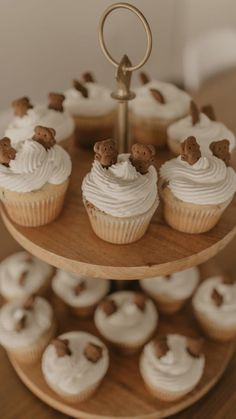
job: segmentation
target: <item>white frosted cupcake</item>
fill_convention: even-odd
[[[108,369],[109,363],[109,356],[106,346],[97,337],[85,332],[72,331],[59,336],[58,338],[51,342],[44,352],[42,359],[42,372],[45,380],[51,389],[63,398],[66,402],[81,402],[90,397],[97,390]]]
[[[203,108],[203,112],[200,113],[194,102],[191,102],[190,111],[190,115],[187,116],[170,125],[167,130],[168,138],[168,145],[171,151],[176,155],[181,154],[181,144],[188,136],[194,136],[199,144],[201,152],[206,155],[212,154],[210,147],[211,142],[227,138],[230,144],[230,152],[235,148],[235,137],[232,131],[230,131],[223,123],[210,118],[214,118],[214,112],[210,106]],[[204,113],[206,109],[211,110],[211,113],[206,111],[207,114]]]
[[[141,288],[151,297],[156,301],[159,311],[165,314],[171,314],[175,313],[181,309],[186,302],[191,296],[195,290],[199,282],[199,271],[197,267],[193,267],[167,276],[162,276],[151,278],[144,279],[139,281]]]
[[[144,344],[151,338],[156,329],[158,321],[158,314],[154,303],[143,294],[129,291],[119,291],[108,296],[104,301],[100,303],[95,312],[94,320],[97,328],[101,335],[110,343],[124,354],[131,354],[139,351]]]
[[[23,363],[33,363],[40,359],[43,351],[53,336],[55,331],[55,322],[52,309],[48,301],[40,297],[35,297],[31,296],[25,300],[16,300],[6,303],[0,310],[0,343],[12,357]]]
[[[236,283],[230,282],[226,277],[216,276],[207,279],[199,286],[193,298],[192,302],[195,315],[199,323],[206,335],[215,340],[220,341],[225,341],[233,339],[236,337]]]
[[[73,119],[63,107],[64,95],[53,93],[49,93],[49,102],[48,107],[41,105],[33,106],[27,97],[20,98],[12,102],[12,106],[14,110],[14,117],[5,131],[5,136],[11,139],[13,146],[15,147],[27,138],[31,138],[33,135],[35,126],[40,125],[53,128],[57,134],[56,141],[62,145],[66,145],[73,140],[74,136],[75,125]]]
[[[160,169],[160,193],[164,203],[164,216],[167,223],[173,228],[182,232],[191,233],[202,233],[211,229],[216,225],[224,211],[232,200],[236,189],[236,174],[232,167],[228,167],[230,155],[229,152],[229,142],[225,140],[213,143],[211,145],[215,155],[207,156],[201,155],[200,149],[195,137],[190,137],[184,141],[182,148],[182,155],[164,163]],[[215,156],[221,156],[221,159]]]
[[[65,196],[69,183],[69,178],[72,168],[70,156],[62,147],[56,144],[55,139],[55,131],[51,128],[36,126],[35,133],[32,139],[27,139],[23,142],[19,143],[16,150],[11,145],[11,141],[6,137],[0,140],[0,198],[10,218],[18,224],[29,227],[34,227],[43,225],[51,222],[59,215],[63,207]]]
[[[132,146],[131,154],[122,154],[118,155],[115,144],[113,140],[105,140],[95,144],[94,148],[95,152],[95,160],[90,171],[83,180],[82,187],[84,204],[86,209],[93,229],[97,236],[106,241],[117,244],[124,244],[136,241],[144,235],[149,225],[151,219],[159,203],[157,188],[157,173],[155,168],[152,164],[155,151],[153,146],[148,146],[137,144]]]
[[[166,401],[174,401],[179,399],[192,391],[197,386],[203,375],[205,364],[205,358],[202,352],[202,339],[189,339],[184,336],[174,334],[170,334],[166,336],[161,336],[147,344],[144,348],[140,361],[140,372],[145,383],[148,389],[154,397]]]
[[[59,298],[63,302],[71,309],[73,313],[79,316],[84,317],[91,316],[93,313],[97,305],[105,296],[109,292],[110,286],[110,281],[98,278],[89,278],[81,276],[76,276],[66,272],[62,270],[57,270],[56,274],[53,279],[52,284],[52,288],[54,292]]]
[[[85,73],[82,77],[82,81],[74,80],[73,83],[73,87],[69,89],[65,92],[65,106],[69,113],[73,116],[76,126],[76,137],[77,145],[85,147],[92,147],[96,141],[106,138],[113,137],[114,131],[116,112],[116,101],[111,98],[111,91],[105,87],[98,84],[90,73]]]
[[[54,271],[53,267],[22,250],[21,252],[15,253],[8,257],[0,263],[0,292],[3,298],[8,301],[20,298],[26,298],[35,293],[43,295],[48,291],[50,285],[50,281]]]
[[[167,129],[170,124],[179,119],[187,115],[189,110],[190,96],[185,92],[176,87],[175,85],[161,81],[151,80],[145,75],[145,79],[143,79],[144,73],[141,73],[142,77],[143,86],[135,89],[136,97],[130,104],[131,114],[131,121],[132,137],[134,141],[146,144],[152,144],[158,147],[162,147],[166,145],[167,139]]]

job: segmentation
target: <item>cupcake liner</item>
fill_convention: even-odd
[[[33,192],[21,193],[10,191],[3,188],[0,192],[0,198],[10,218],[17,224],[27,227],[35,227],[44,225],[49,223],[58,217],[63,207],[65,196],[69,183],[69,178],[66,181],[59,185],[46,184],[41,190]]]
[[[137,216],[120,218],[122,217],[115,217],[107,214],[101,211],[88,202],[84,200],[84,204],[88,214],[91,224],[94,231],[97,236],[106,241],[115,244],[126,244],[134,242],[140,239],[145,233],[149,225],[151,219],[157,207],[159,202],[158,197],[152,207],[148,211],[143,214]]]
[[[210,320],[203,314],[199,312],[197,312],[194,308],[194,313],[197,321],[205,334],[207,336],[211,339],[216,341],[225,342],[235,339],[236,335],[236,327],[226,328],[221,327]]]
[[[145,144],[153,144],[158,148],[162,148],[166,146],[167,142],[167,129],[169,125],[184,117],[185,115],[181,116],[181,118],[164,119],[160,118],[150,118],[142,117],[131,112],[130,119],[131,117],[131,135],[134,142],[139,142]]]
[[[210,230],[216,225],[220,218],[223,213],[231,201],[231,199],[221,204],[215,205],[200,205],[184,202],[176,198],[167,186],[164,190],[160,187],[160,193],[164,201],[164,217],[168,225],[176,230],[187,233],[196,234],[202,233],[206,232]]]
[[[179,140],[170,138],[167,138],[167,143],[170,150],[175,156],[179,156],[181,153],[181,142]]]
[[[171,392],[165,391],[162,389],[157,388],[150,384],[146,378],[142,375],[142,377],[145,383],[145,385],[147,389],[150,393],[151,395],[160,400],[168,402],[172,402],[178,400],[183,397],[190,392]]]
[[[97,116],[80,116],[74,115],[74,120],[76,125],[75,132],[75,145],[87,148],[92,148],[97,141],[113,137],[116,118],[116,113],[117,112],[113,111],[105,115]]]
[[[54,294],[55,296],[53,300],[54,300],[54,304],[60,312],[64,312],[65,311],[69,312],[73,315],[81,318],[85,318],[92,317],[96,308],[99,303],[100,300],[94,304],[89,305],[80,307],[72,306],[68,303],[61,299],[58,295]]]
[[[157,298],[156,296],[155,300],[159,312],[163,314],[168,315],[174,314],[181,310],[185,303],[186,303],[187,299],[171,300],[168,301],[163,299],[163,300],[159,297]]]
[[[44,350],[49,343],[51,339],[55,336],[56,329],[56,325],[55,320],[49,330],[40,337],[36,342],[32,344],[22,348],[12,349],[7,349],[7,354],[8,352],[10,356],[16,360],[21,363],[28,364],[32,364],[38,362],[41,357]]]
[[[46,376],[44,374],[44,378],[48,386],[56,393],[65,401],[69,403],[80,403],[88,399],[95,393],[99,386],[102,380],[100,380],[78,394],[71,395],[64,392],[55,385],[48,381]]]

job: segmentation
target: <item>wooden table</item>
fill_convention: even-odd
[[[27,390],[17,377],[13,369],[10,365],[2,348],[0,348],[0,370],[1,374],[0,395],[0,417],[3,419],[30,419],[34,418],[47,419],[51,418],[60,419],[64,419],[68,417],[53,410],[41,402]],[[174,416],[175,419],[206,419],[234,419],[236,416],[236,355],[235,355],[222,379],[208,395],[199,402],[180,414]],[[232,70],[227,73],[218,76],[203,85],[201,89],[195,97],[198,104],[212,103],[215,107],[218,118],[224,122],[236,133],[236,70]],[[231,271],[236,271],[236,262],[234,257],[236,246],[236,241],[223,251],[219,258]]]

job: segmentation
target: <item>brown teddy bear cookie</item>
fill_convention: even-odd
[[[201,356],[203,348],[204,340],[201,338],[196,339],[190,338],[188,338],[187,343],[187,350],[190,355],[195,358],[199,358]]]
[[[84,74],[83,72],[82,78],[84,83],[89,83],[87,82],[93,83],[95,82],[95,78],[93,76],[91,72],[85,72]]]
[[[191,165],[193,165],[200,159],[201,155],[200,147],[196,140],[197,139],[193,136],[189,136],[185,141],[181,143],[181,159],[187,162]]]
[[[17,116],[22,117],[26,115],[28,110],[33,108],[33,107],[28,97],[22,97],[18,99],[17,99],[12,102],[12,106],[14,110],[14,115]]]
[[[88,90],[82,83],[75,79],[73,81],[73,86],[76,90],[80,92],[84,98],[88,98]]]
[[[88,343],[84,350],[84,355],[89,361],[93,363],[97,363],[101,358],[102,356],[103,348],[100,346],[93,343]]]
[[[139,292],[135,293],[133,300],[134,303],[141,311],[145,311],[146,306],[146,302],[147,300],[145,295],[141,293],[137,293]]]
[[[53,345],[56,351],[58,357],[63,357],[67,355],[70,356],[72,353],[69,347],[69,340],[67,339],[63,339],[57,338],[52,341],[52,345]]]
[[[224,300],[223,295],[218,292],[216,288],[214,288],[211,295],[211,298],[214,303],[217,307],[219,307],[223,304]]]
[[[47,150],[54,146],[56,143],[55,137],[56,133],[56,132],[53,128],[49,128],[41,126],[36,126],[34,130],[34,135],[32,138],[33,140],[38,142],[39,143]]]
[[[166,355],[169,350],[168,342],[167,341],[167,336],[163,335],[156,338],[154,342],[155,350],[156,357],[160,359],[161,358]]]
[[[104,299],[104,300],[100,302],[99,307],[107,316],[109,316],[116,312],[118,308],[116,302],[114,300],[107,298]]]
[[[165,104],[165,99],[162,93],[157,89],[152,88],[150,89],[149,89],[151,94],[156,101],[162,104]]]
[[[139,144],[137,143],[132,145],[131,151],[130,160],[132,164],[136,169],[139,173],[143,174],[147,173],[150,166],[153,163],[155,154],[156,154],[155,148],[153,145],[149,145]]]
[[[64,99],[65,101],[65,97],[63,94],[55,93],[49,93],[48,98],[49,103],[48,104],[48,109],[52,109],[59,112],[63,112],[64,110],[63,105]]]
[[[201,112],[205,114],[210,120],[215,121],[216,121],[216,118],[214,109],[212,105],[206,105],[201,108]]]
[[[143,85],[144,85],[150,82],[150,79],[148,75],[146,75],[148,74],[144,72],[140,72],[139,75],[140,80]]]
[[[222,139],[224,140],[216,141],[212,142],[210,145],[210,150],[212,151],[213,155],[222,160],[225,162],[226,166],[229,166],[231,157],[229,149],[230,143],[227,139]]]
[[[25,313],[16,321],[15,326],[15,331],[17,332],[21,332],[24,328],[25,330],[26,324],[27,317]]]
[[[192,100],[190,103],[190,115],[192,120],[192,124],[193,126],[199,122],[200,120],[200,114],[197,106],[195,102]]]
[[[9,138],[5,137],[0,140],[0,164],[5,165],[3,166],[9,167],[9,165],[10,161],[15,159],[16,154],[16,150],[11,146],[11,142]]]
[[[116,148],[116,144],[114,140],[110,139],[106,139],[108,140],[103,140],[95,143],[94,148],[95,155],[95,159],[99,161],[104,168],[107,168],[114,164],[116,164],[117,160],[118,153]]]
[[[84,280],[82,281],[75,286],[73,290],[75,295],[78,296],[85,290],[86,290],[86,283]]]

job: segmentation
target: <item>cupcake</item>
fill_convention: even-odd
[[[98,278],[88,278],[81,276],[76,276],[66,272],[62,270],[57,270],[56,274],[53,279],[52,284],[52,288],[56,296],[75,314],[82,317],[86,317],[92,315],[97,305],[105,296],[109,292],[110,286],[110,281]]]
[[[71,161],[69,156],[63,148],[56,144],[54,129],[37,126],[33,138],[20,143],[15,150],[11,145],[11,140],[5,137],[0,142],[0,198],[10,218],[19,225],[30,227],[34,227],[44,225],[54,220],[61,212],[64,202],[65,196],[69,183],[69,177],[71,173]]]
[[[146,345],[140,359],[140,372],[147,388],[154,397],[169,402],[177,400],[189,393],[195,388],[203,376],[205,364],[205,358],[202,352],[202,348],[203,340],[188,338],[184,336],[176,334],[170,334],[166,336],[160,336]]]
[[[192,302],[195,316],[201,327],[207,336],[218,341],[227,341],[236,338],[236,286],[235,282],[231,282],[228,278],[220,276],[215,276],[209,278],[202,283],[197,290],[193,298]]]
[[[224,211],[232,200],[236,189],[236,173],[229,165],[230,156],[229,149],[229,140],[224,140],[211,143],[210,147],[213,153],[212,157],[201,155],[200,149],[195,137],[188,137],[182,144],[182,149],[181,156],[168,161],[161,166],[160,173],[161,178],[160,183],[160,193],[164,203],[164,217],[167,223],[173,228],[179,231],[187,233],[202,233],[211,229],[216,225]]]
[[[40,358],[45,348],[54,335],[55,329],[55,322],[52,309],[48,301],[40,297],[31,296],[25,300],[18,299],[7,303],[0,308],[0,344],[5,348],[9,355],[20,362],[30,364],[38,361]]]
[[[53,267],[41,261],[35,257],[24,251],[15,253],[8,257],[0,263],[0,292],[3,298],[7,301],[13,300],[18,298],[25,299],[35,293],[43,295],[48,291],[53,273]]]
[[[138,142],[146,144],[152,144],[158,147],[162,147],[166,145],[167,139],[167,130],[168,126],[177,120],[182,118],[188,114],[189,110],[190,96],[185,92],[181,90],[172,84],[160,81],[153,80],[151,81],[145,73],[141,73],[141,79],[143,86],[136,89],[136,98],[130,103],[131,115],[131,128],[132,138],[134,142]]]
[[[73,119],[63,107],[63,103],[65,98],[64,95],[56,93],[49,93],[48,98],[48,107],[40,105],[33,106],[28,97],[23,97],[13,101],[12,106],[14,110],[14,117],[5,131],[5,136],[10,138],[14,147],[27,138],[31,138],[33,135],[35,126],[39,125],[47,127],[51,127],[56,131],[57,135],[56,141],[62,145],[67,145],[73,140],[74,136],[75,125]]]
[[[170,125],[167,130],[168,138],[168,145],[171,151],[176,155],[181,154],[181,144],[187,137],[194,136],[199,144],[201,152],[206,155],[212,154],[210,147],[211,142],[227,138],[230,143],[230,152],[235,148],[235,136],[224,124],[215,120],[215,116],[213,108],[209,105],[203,107],[200,113],[195,103],[191,100],[190,107],[190,115],[187,116]]]
[[[106,140],[96,143],[94,147],[95,153],[95,160],[93,164],[91,172],[85,177],[82,184],[83,200],[93,229],[97,236],[106,241],[117,244],[124,244],[136,241],[144,235],[149,225],[151,219],[159,203],[157,188],[157,173],[155,167],[152,165],[155,152],[154,147],[137,144],[132,146],[131,154],[118,154],[113,140]]]
[[[116,115],[116,104],[115,100],[111,98],[111,94],[110,90],[101,85],[98,84],[90,73],[85,73],[82,77],[82,81],[74,80],[73,83],[73,87],[69,89],[65,92],[65,107],[74,119],[76,127],[76,141],[78,146],[87,147],[92,147],[97,140],[101,140],[105,138],[113,137]]]
[[[156,309],[154,303],[143,294],[130,291],[119,291],[110,295],[100,303],[95,312],[94,320],[97,328],[101,335],[111,344],[115,347],[123,354],[131,354],[139,351],[144,344],[151,338],[156,329],[158,321],[158,314]]]
[[[186,302],[191,296],[196,288],[199,282],[199,271],[197,267],[193,267],[179,272],[174,273],[170,275],[144,279],[139,281],[141,287],[150,297],[154,299],[158,307],[158,311],[165,314],[171,314],[175,313],[181,309]]]
[[[42,359],[42,372],[45,380],[50,388],[64,400],[68,402],[81,402],[91,397],[99,386],[108,369],[109,363],[109,356],[106,346],[97,337],[85,332],[72,331],[59,336],[59,337],[51,342],[44,352]]]

